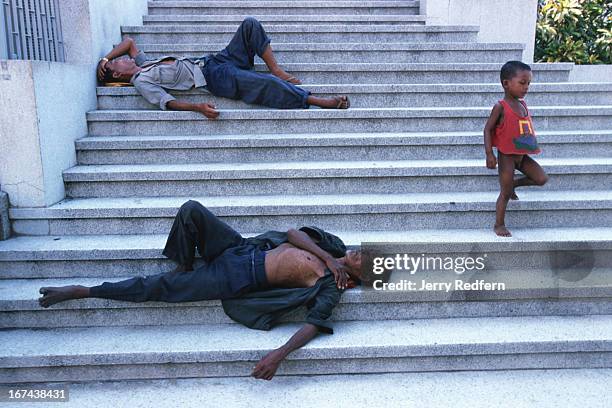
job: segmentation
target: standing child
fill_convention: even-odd
[[[486,156],[486,166],[491,169],[495,169],[497,164],[501,191],[496,204],[496,221],[493,229],[498,236],[510,237],[512,233],[505,227],[505,215],[507,204],[510,199],[518,200],[515,190],[516,187],[534,185],[543,186],[549,178],[541,167],[529,154],[539,154],[540,150],[537,143],[531,117],[523,99],[527,92],[532,78],[532,74],[530,66],[519,61],[508,61],[501,69],[500,77],[505,93],[504,99],[500,100],[493,108],[484,130],[484,140]],[[526,176],[514,180],[514,172],[516,168]],[[493,147],[497,147],[497,161],[493,152]]]

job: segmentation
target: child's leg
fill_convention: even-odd
[[[548,179],[547,175],[539,164],[533,159],[527,155],[525,155],[520,163],[516,168],[523,173],[526,177],[519,178],[515,182],[515,187],[526,186],[530,186],[535,185],[542,186],[547,183]]]
[[[495,233],[499,236],[510,237],[511,235],[510,231],[505,226],[505,215],[507,204],[513,194],[514,188],[514,178],[515,162],[512,155],[508,155],[498,152],[498,169],[500,188],[500,192],[496,204],[496,220],[494,228]]]

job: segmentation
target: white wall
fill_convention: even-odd
[[[535,30],[537,19],[537,0],[421,0],[421,13],[427,16],[427,25],[476,25],[480,27],[479,42],[504,42],[525,44],[525,49],[523,55],[523,62],[533,62],[535,39]]]
[[[61,21],[65,45],[66,63],[57,63],[37,61],[7,60],[0,61],[0,183],[8,195],[12,207],[42,207],[51,205],[63,199],[65,195],[62,171],[76,165],[75,140],[87,135],[86,112],[96,109],[96,79],[95,68],[97,61],[121,40],[120,25],[142,25],[142,17],[147,11],[147,0],[61,0],[60,5]]]
[[[87,135],[86,112],[96,108],[96,99],[95,90],[96,84],[95,75],[92,79],[90,64],[66,64],[32,61],[32,65],[39,126],[39,139],[44,179],[45,201],[44,205],[50,205],[63,199],[65,195],[62,172],[76,164],[75,140]]]
[[[66,57],[66,62],[73,63],[95,63],[112,49],[113,45],[121,41],[120,25],[142,25],[142,16],[147,14],[147,0],[61,0],[62,25],[64,32],[64,37]]]
[[[32,67],[30,61],[6,60],[0,62],[2,73],[0,77],[0,183],[4,191],[8,193],[12,204],[17,206],[24,205],[45,206],[44,187],[44,181],[42,169],[42,161],[37,118],[37,111],[33,79]]]

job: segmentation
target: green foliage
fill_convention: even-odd
[[[538,9],[538,20],[536,28],[535,60],[542,62],[574,62],[578,64],[612,64],[612,0],[539,0]]]

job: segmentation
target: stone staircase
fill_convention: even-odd
[[[352,247],[364,242],[402,242],[415,254],[487,254],[486,279],[507,282],[505,292],[383,292],[355,289],[346,292],[335,312],[336,335],[318,337],[283,363],[278,374],[304,376],[303,384],[320,384],[320,374],[347,374],[343,387],[364,387],[364,382],[398,381],[394,373],[470,370],[503,370],[499,373],[474,373],[499,386],[509,374],[522,385],[551,387],[544,374],[539,381],[524,369],[581,369],[558,375],[562,384],[573,384],[576,375],[604,376],[591,384],[606,384],[612,360],[612,83],[568,83],[571,64],[533,64],[534,82],[527,97],[543,152],[539,160],[551,178],[546,187],[519,190],[520,201],[510,203],[506,220],[515,235],[509,239],[495,238],[492,229],[498,185],[497,172],[484,168],[482,129],[492,106],[502,95],[498,72],[504,61],[521,58],[523,45],[476,43],[478,26],[426,26],[417,1],[152,1],[142,27],[121,27],[149,54],[202,54],[222,49],[244,17],[251,14],[264,23],[281,66],[304,81],[304,87],[321,95],[348,94],[353,104],[350,110],[272,110],[212,96],[201,91],[175,92],[176,96],[189,101],[213,101],[221,110],[220,120],[210,121],[192,112],[158,111],[129,88],[98,88],[98,110],[88,113],[89,135],[76,142],[78,165],[64,172],[67,199],[47,208],[12,208],[10,213],[16,237],[0,244],[0,383],[80,382],[77,406],[90,405],[105,392],[95,381],[130,380],[157,380],[212,376],[237,391],[249,388],[241,379],[224,378],[245,376],[265,353],[283,343],[298,326],[303,311],[286,316],[284,324],[270,332],[256,332],[230,322],[217,301],[179,304],[114,302],[97,299],[71,301],[44,310],[37,305],[38,287],[74,283],[93,285],[109,279],[164,272],[173,266],[160,254],[173,217],[184,200],[197,199],[244,235],[305,225],[318,225],[339,235]],[[424,372],[415,382],[431,387]],[[119,393],[105,403],[123,400]],[[106,387],[131,387],[121,382]],[[260,60],[256,70],[266,71]]]

